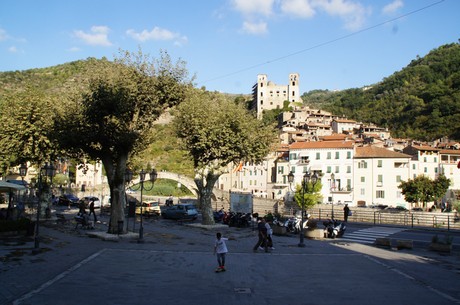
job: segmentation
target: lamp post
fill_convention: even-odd
[[[24,186],[24,177],[26,176],[27,172],[28,169],[26,164],[22,163],[19,168],[19,174],[23,183]],[[24,200],[24,196],[25,197],[23,194],[22,198],[23,196],[22,200]]]
[[[335,174],[333,173],[331,173],[331,189],[330,187],[331,193],[332,209],[332,220],[334,217],[334,206],[333,193],[335,186]]]
[[[144,230],[143,225],[143,191],[149,191],[153,189],[154,185],[155,182],[158,176],[157,170],[153,169],[149,174],[149,180],[151,183],[151,185],[148,189],[144,184],[147,172],[142,169],[139,174],[140,184],[141,197],[140,198],[141,203],[140,210],[140,221],[139,236],[138,243],[142,243],[144,242],[143,233]]]
[[[305,194],[308,193],[313,192],[315,184],[317,183],[318,177],[316,173],[316,171],[312,176],[310,172],[306,172],[303,177],[302,179],[302,183],[301,185],[302,189],[301,216],[300,236],[300,240],[298,246],[301,247],[305,247],[304,240],[304,218],[305,210],[304,212],[305,206]],[[309,186],[310,180],[312,185],[311,187],[310,191]]]
[[[46,164],[40,169],[39,173],[38,184],[38,202],[37,206],[36,223],[34,238],[34,249],[32,250],[33,254],[36,254],[40,252],[39,244],[40,242],[39,230],[39,226],[41,207],[41,199],[43,191],[43,177],[47,178],[48,177],[52,179],[55,173],[55,169],[52,164]]]

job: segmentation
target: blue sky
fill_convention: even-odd
[[[366,86],[377,82],[403,68],[418,56],[424,56],[431,50],[444,44],[457,42],[460,37],[460,1],[456,0],[192,0],[131,0],[127,1],[117,0],[1,0],[0,5],[0,71],[22,70],[52,66],[90,57],[113,59],[119,49],[137,51],[139,47],[146,53],[156,57],[161,49],[168,51],[172,58],[186,60],[189,72],[196,75],[196,85],[214,91],[249,94],[257,79],[257,74],[268,74],[268,79],[278,84],[287,84],[288,74],[295,72],[300,74],[301,93],[315,89],[336,90]]]

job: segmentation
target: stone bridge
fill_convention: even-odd
[[[194,180],[184,175],[182,175],[175,173],[163,171],[159,171],[158,174],[157,179],[168,179],[176,181],[184,186],[194,194],[197,195],[196,186]],[[130,184],[135,185],[140,183],[139,177],[133,179]],[[149,178],[147,174],[146,179],[148,179]]]

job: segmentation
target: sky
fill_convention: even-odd
[[[240,94],[250,94],[259,74],[266,74],[269,80],[280,85],[287,85],[289,73],[299,73],[300,93],[318,89],[338,90],[363,87],[374,84],[402,69],[418,56],[422,57],[441,45],[458,42],[460,37],[460,1],[456,0],[172,0],[165,1],[154,0],[0,0],[0,72],[48,67],[91,57],[113,59],[121,50],[134,52],[141,51],[157,59],[162,50],[168,52],[174,61],[184,60],[191,75],[195,75],[195,85],[213,91]]]

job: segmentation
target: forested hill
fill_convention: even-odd
[[[305,93],[302,97],[307,104],[319,108],[363,122],[374,123],[383,127],[388,127],[394,137],[404,137],[421,140],[433,140],[447,135],[452,139],[460,140],[460,44],[454,43],[439,47],[422,58],[417,57],[408,66],[388,77],[378,84],[364,88],[349,89],[337,92],[333,92],[325,90],[316,90]]]

